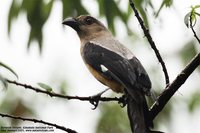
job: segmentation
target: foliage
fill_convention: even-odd
[[[107,0],[98,0],[99,8],[99,12],[101,16],[104,16],[104,14],[107,20],[108,25],[111,31],[115,34],[115,32],[114,21],[116,17],[119,17],[123,22],[126,26],[126,27],[129,31],[129,28],[127,26],[128,19],[130,15],[129,13],[126,13],[120,10],[120,9],[117,5],[117,3],[111,0],[109,3]]]
[[[11,68],[7,65],[1,62],[0,63],[0,67],[6,68],[8,70],[18,78],[18,76],[16,72]]]
[[[124,109],[122,109],[119,105],[115,104],[111,104],[113,105],[106,105],[101,108],[102,116],[101,116],[96,129],[96,133],[126,133],[130,132],[130,128],[129,121],[127,117],[127,115]]]
[[[34,116],[35,114],[33,110],[32,106],[27,106],[23,100],[19,97],[15,95],[13,91],[8,90],[6,93],[6,95],[4,99],[0,102],[0,106],[1,112],[5,112],[11,115],[20,116],[26,116],[24,115]],[[10,125],[8,126],[15,126],[19,125],[21,121],[13,119],[10,119]],[[3,119],[0,119],[0,124],[1,123],[4,123],[5,126],[6,125],[6,121],[5,124],[4,121],[1,121]]]
[[[15,0],[13,0],[9,13],[8,22],[8,33],[10,33],[11,27],[11,25],[13,21],[20,13],[25,12],[27,17],[28,22],[31,28],[29,35],[29,39],[27,45],[28,49],[30,46],[32,41],[35,40],[38,42],[40,51],[42,50],[42,42],[43,38],[42,29],[50,14],[53,4],[53,0],[48,1],[50,2],[45,3],[44,0],[28,0],[30,1],[25,0],[20,3],[19,1]]]
[[[49,85],[42,83],[38,83],[39,86],[49,92],[52,92],[53,91],[52,87],[49,86]]]
[[[63,18],[61,19],[65,19],[66,17],[70,17],[74,16],[73,17],[83,14],[88,14],[88,12],[86,8],[82,5],[81,0],[76,0],[76,2],[75,2],[72,0],[62,0],[63,10]]]
[[[159,10],[157,11],[156,16],[157,18],[159,16],[160,12],[164,6],[169,7],[171,7],[172,3],[173,5],[173,0],[163,0],[161,5],[160,6]]]
[[[13,0],[10,9],[8,17],[8,34],[10,34],[14,20],[22,13],[25,13],[27,18],[28,24],[29,24],[31,29],[30,28],[29,38],[27,44],[27,48],[30,48],[31,42],[35,40],[39,43],[38,44],[40,52],[42,52],[43,42],[42,44],[43,38],[43,28],[51,13],[53,5],[53,4],[58,1],[50,0],[47,1],[43,0],[24,0],[20,1],[16,0]],[[109,0],[109,2],[106,0],[97,0],[99,8],[99,12],[100,16],[105,16],[106,19],[110,30],[115,34],[115,28],[114,23],[116,18],[119,18],[124,24],[128,32],[128,33],[132,33],[131,29],[129,28],[127,24],[132,12],[130,8],[129,9],[128,7],[126,12],[119,8],[118,3],[122,1],[116,0]],[[89,14],[86,7],[83,5],[81,0],[63,0],[61,1],[62,5],[62,16],[61,20],[67,17],[72,17],[77,16],[83,14]],[[148,26],[148,20],[147,15],[145,10],[148,5],[152,8],[153,8],[152,4],[150,0],[135,0],[135,2],[136,6],[143,18],[146,25]]]
[[[200,5],[195,5],[197,6],[191,6],[191,11],[185,15],[184,21],[187,27],[189,27],[190,22],[190,18],[191,20],[192,26],[195,26],[197,19],[197,17],[200,17],[200,13],[198,13],[197,9],[199,9],[200,7]]]

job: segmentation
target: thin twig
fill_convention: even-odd
[[[24,87],[25,89],[29,89],[34,91],[38,93],[41,93],[49,95],[51,97],[57,97],[66,99],[70,100],[72,99],[84,101],[95,101],[97,100],[96,98],[98,97],[95,97],[91,96],[87,97],[71,96],[65,95],[60,94],[44,90],[34,87],[30,85],[20,83],[16,81],[7,80],[8,83],[17,85],[18,86]],[[120,102],[121,100],[120,98],[114,97],[113,98],[107,97],[100,97],[98,100],[101,101],[105,102],[106,101],[116,101]]]
[[[190,21],[190,27],[194,35],[194,36],[200,45],[200,40],[197,35],[194,29],[194,25],[192,25],[192,12],[189,19]]]
[[[24,121],[28,121],[36,123],[39,123],[51,126],[56,127],[56,128],[64,131],[68,133],[78,133],[76,131],[68,128],[66,128],[63,126],[62,126],[48,122],[42,121],[44,120],[33,119],[27,118],[16,116],[14,116],[6,114],[0,113],[1,118],[2,117],[6,117],[10,118]]]
[[[168,102],[170,99],[174,94],[181,86],[183,84],[184,84],[187,79],[192,73],[200,64],[200,53],[196,55],[181,72],[171,84],[164,90],[158,98],[158,100],[157,100],[159,104],[153,103],[155,104],[151,107],[150,112],[150,117],[152,121],[158,114],[158,113],[162,111],[162,110]]]
[[[144,22],[140,16],[132,0],[129,0],[130,4],[130,5],[132,8],[138,21],[139,21],[141,27],[144,33],[147,38],[148,41],[155,53],[158,60],[161,64],[165,77],[166,82],[166,86],[168,86],[170,82],[169,79],[168,73],[164,62],[159,52],[159,51],[156,46],[150,34],[148,29],[144,26]]]

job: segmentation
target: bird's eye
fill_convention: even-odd
[[[87,25],[90,25],[94,22],[92,18],[86,18],[85,21]]]

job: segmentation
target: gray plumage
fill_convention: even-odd
[[[78,34],[81,41],[81,54],[84,61],[86,65],[95,78],[105,85],[112,89],[113,91],[117,92],[121,92],[126,94],[128,98],[127,103],[128,116],[130,121],[131,128],[133,133],[150,133],[149,127],[153,126],[152,122],[149,118],[149,113],[147,103],[144,95],[151,96],[151,82],[148,75],[140,62],[129,49],[128,49],[113,37],[113,36],[101,22],[94,18],[87,15],[83,15],[76,18],[69,18],[62,23],[70,26],[77,31]]]

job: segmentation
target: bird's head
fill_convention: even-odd
[[[109,33],[106,27],[99,21],[93,17],[92,17],[88,15],[81,15],[81,16],[74,18],[66,18],[63,22],[62,24],[67,25],[74,29],[78,34],[81,40],[82,39],[90,38],[90,39],[95,37],[96,35],[101,34]]]

